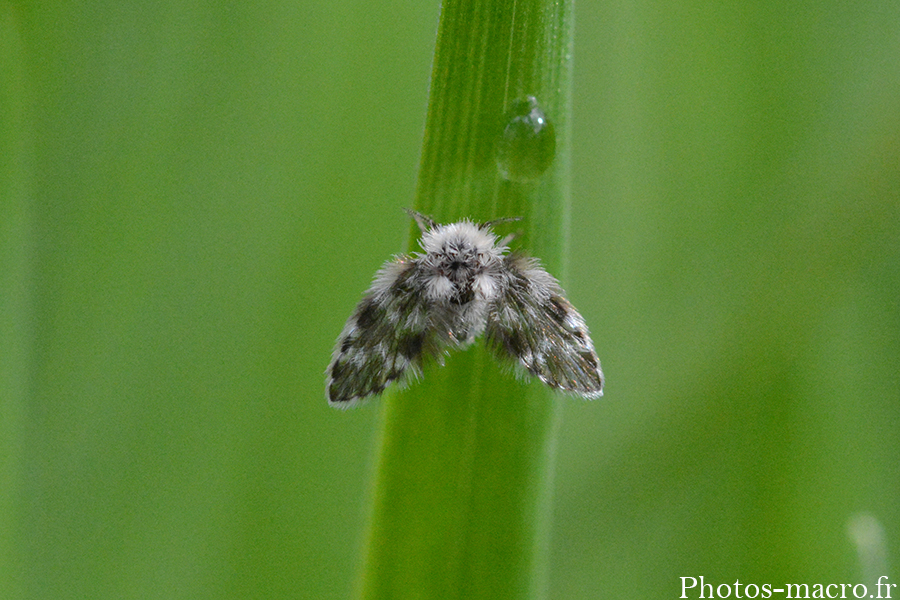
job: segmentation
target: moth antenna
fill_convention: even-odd
[[[505,217],[492,220],[481,224],[480,227],[483,228],[488,227],[492,227],[497,224],[503,223],[514,222],[522,220],[524,218],[516,216],[518,217]]]
[[[423,234],[429,229],[435,229],[439,224],[431,218],[417,211],[407,208],[403,209],[408,213],[410,217],[414,219]]]
[[[492,228],[494,225],[503,223],[514,222],[522,220],[522,217],[503,217],[486,222],[479,225],[480,228]],[[511,233],[502,238],[499,242],[497,242],[498,247],[503,246],[508,246],[509,243],[522,234],[522,230]]]

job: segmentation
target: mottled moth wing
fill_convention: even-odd
[[[592,399],[603,395],[603,375],[586,324],[581,316],[565,297],[556,280],[541,267],[537,260],[514,253],[504,257],[508,282],[503,293],[491,306],[488,312],[486,328],[487,345],[502,359],[515,359],[529,372],[551,387]]]
[[[336,343],[331,362],[326,371],[327,380],[326,391],[327,399],[332,406],[348,408],[367,396],[381,393],[389,383],[403,378],[405,374],[419,374],[424,358],[439,356],[447,343],[439,335],[440,330],[431,326],[424,294],[420,291],[421,277],[416,276],[418,265],[414,259],[400,257],[384,265],[347,322]]]

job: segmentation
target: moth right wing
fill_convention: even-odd
[[[541,267],[537,260],[513,253],[504,258],[507,280],[504,292],[492,305],[488,314],[486,329],[487,344],[499,358],[517,360],[520,365],[550,387],[576,394],[588,399],[599,398],[603,393],[603,374],[587,327],[582,317],[567,299],[555,279]]]

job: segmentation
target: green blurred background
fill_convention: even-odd
[[[262,3],[161,2],[0,3],[0,229],[2,236],[0,319],[0,597],[36,599],[347,598],[358,570],[380,404],[342,413],[325,405],[323,375],[335,337],[380,263],[404,247],[422,137],[439,2],[312,0]],[[900,4],[896,0],[764,2],[578,2],[576,20],[572,226],[565,286],[590,325],[609,383],[603,401],[562,399],[550,572],[551,598],[678,598],[685,575],[716,583],[868,583],[869,570],[900,584],[900,103]],[[847,525],[862,513],[874,546],[855,545]]]

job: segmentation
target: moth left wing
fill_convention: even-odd
[[[401,257],[385,264],[347,322],[336,343],[331,362],[326,371],[326,397],[332,406],[346,408],[371,395],[380,394],[388,384],[410,373],[419,373],[425,358],[439,357],[448,342],[440,335],[446,328],[434,327],[433,316],[419,287],[421,279],[417,274],[420,267],[414,259]]]

